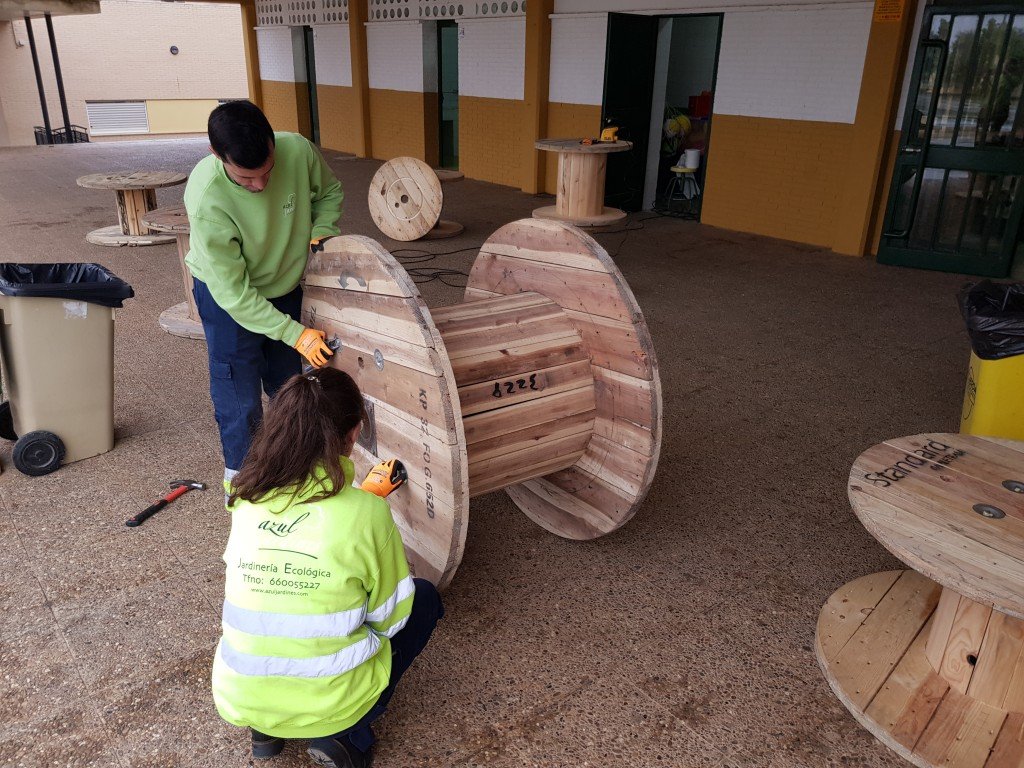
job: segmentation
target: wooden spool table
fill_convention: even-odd
[[[533,211],[533,217],[558,220],[579,226],[605,226],[621,220],[627,215],[621,210],[604,206],[607,157],[608,153],[628,151],[634,146],[628,141],[605,142],[588,145],[581,144],[579,139],[551,139],[534,142],[537,149],[558,153],[558,184],[555,205],[542,207]]]
[[[959,434],[934,434],[895,439],[873,447],[856,460],[849,478],[849,494],[855,513],[871,534],[913,570],[878,573],[855,580],[834,593],[823,608],[817,624],[816,654],[831,688],[855,717],[878,738],[916,766],[969,766],[999,768],[1024,766],[1024,443]]]
[[[541,526],[566,538],[589,539],[617,530],[637,511],[653,479],[661,443],[661,393],[657,364],[647,327],[632,292],[603,248],[581,230],[560,223],[526,219],[502,227],[486,241],[472,267],[463,305],[428,310],[411,278],[389,252],[370,238],[343,235],[326,241],[324,252],[311,255],[304,278],[303,321],[342,343],[330,363],[355,377],[373,415],[352,457],[361,473],[383,458],[399,457],[405,464],[411,481],[388,497],[415,573],[446,587],[463,557],[470,497],[505,488],[517,506]]]
[[[190,228],[186,210],[183,204],[154,210],[142,216],[142,224],[155,231],[169,233],[175,237],[186,300],[169,308],[162,313],[159,320],[161,327],[172,335],[200,340],[204,340],[205,336],[192,291],[193,285],[193,278],[184,261],[189,251],[189,240]]]
[[[460,234],[465,228],[459,223],[440,219],[443,200],[441,181],[436,172],[424,162],[412,157],[399,157],[384,163],[378,170],[371,181],[368,191],[368,203],[371,216],[381,232],[392,239],[405,242],[420,239],[438,239],[451,237]]]
[[[79,177],[76,182],[80,187],[114,190],[116,194],[119,225],[94,230],[86,236],[88,242],[99,245],[112,246],[139,246],[168,243],[176,239],[170,234],[151,234],[141,219],[149,212],[156,208],[156,189],[186,182],[187,174],[164,171],[139,171],[106,174],[92,174]]]

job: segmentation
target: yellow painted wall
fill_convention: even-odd
[[[323,148],[356,154],[359,149],[359,132],[357,102],[358,95],[353,87],[318,85],[317,90],[321,145]]]
[[[759,118],[717,114],[713,118],[701,221],[707,224],[827,247],[832,245],[846,163],[846,149],[854,126],[848,124]]]
[[[522,183],[522,145],[520,131],[522,124],[521,112],[524,107],[524,101],[486,98],[459,95],[459,168],[467,177],[511,186],[520,187]]]
[[[146,106],[150,129],[150,133],[156,134],[177,133],[205,133],[210,112],[217,107],[218,101],[214,99],[197,99],[193,100],[146,100]]]
[[[425,94],[415,92],[370,88],[369,93],[372,153],[375,158],[386,160],[401,156],[410,156],[422,159],[426,158],[426,138],[424,133],[425,117]],[[437,94],[430,94],[436,99]],[[433,153],[436,159],[436,148]]]
[[[601,110],[600,105],[584,105],[552,102],[548,104],[547,129],[543,138],[557,139],[562,138],[577,138],[599,135]],[[544,152],[546,162],[544,191],[550,194],[557,194],[558,153],[553,152]]]
[[[308,95],[306,83],[298,83],[267,80],[261,80],[265,113],[274,130],[298,132],[311,139]]]
[[[877,255],[884,221],[898,148],[901,135],[901,131],[894,131],[890,139],[881,173],[879,197],[876,202],[876,211],[869,243],[869,250],[872,255]]]

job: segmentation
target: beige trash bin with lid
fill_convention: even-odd
[[[134,294],[132,287],[99,265],[78,263],[40,264],[20,264],[0,263],[0,362],[5,400],[0,406],[0,437],[16,441],[13,456],[15,467],[27,475],[45,475],[62,465],[104,453],[113,447],[113,354],[114,310]]]

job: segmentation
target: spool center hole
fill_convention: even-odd
[[[405,204],[409,202],[409,197],[407,194],[403,194],[400,198],[401,203]]]

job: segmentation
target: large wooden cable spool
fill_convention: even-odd
[[[441,181],[436,172],[422,160],[410,157],[399,157],[386,162],[378,169],[370,183],[368,191],[368,203],[370,214],[379,230],[389,238],[400,241],[408,241],[451,237],[464,231],[460,223],[440,219],[443,200]]]
[[[525,514],[550,531],[571,539],[591,539],[618,529],[636,512],[654,477],[661,441],[661,394],[656,361],[644,319],[629,288],[606,252],[584,232],[563,223],[526,219],[502,227],[483,245],[470,273],[465,303],[429,311],[409,276],[389,252],[368,237],[344,236],[325,241],[325,251],[311,256],[304,280],[303,322],[342,342],[330,364],[352,374],[365,395],[372,415],[353,457],[360,475],[381,459],[399,457],[408,469],[411,482],[388,497],[416,574],[446,587],[463,556],[470,497],[505,488]]]

